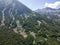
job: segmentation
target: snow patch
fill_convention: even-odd
[[[29,15],[24,14],[26,19],[28,19]]]
[[[37,42],[34,40],[33,43],[34,44]]]
[[[19,33],[21,35],[25,38],[27,37],[27,35],[25,31],[25,28],[24,30],[20,24],[20,21],[18,20],[15,22],[17,23],[17,27],[12,30],[16,33]]]
[[[47,42],[47,38],[43,38],[46,40]]]
[[[41,22],[42,21],[37,20],[39,27],[41,23]]]
[[[48,19],[50,19],[50,16],[47,16]]]
[[[12,13],[11,10],[13,9],[10,9],[9,12],[10,16],[13,20],[14,22],[15,18]]]
[[[4,14],[5,15],[4,13],[6,9],[5,7],[2,12],[2,17],[3,15],[1,23],[2,22],[1,26],[2,25],[6,25],[4,24],[5,18]]]
[[[12,30],[16,33],[18,33],[17,28],[17,27]]]
[[[19,31],[21,35],[25,38],[27,37],[27,35],[24,29]]]
[[[30,33],[35,39],[36,37],[36,33],[30,31]]]
[[[16,21],[17,27],[23,27],[20,25],[20,21],[18,20]]]

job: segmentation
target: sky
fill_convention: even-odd
[[[60,8],[60,0],[18,0],[25,5],[32,10],[34,10],[41,9],[46,7],[55,8]]]

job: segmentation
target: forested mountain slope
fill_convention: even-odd
[[[57,18],[52,17],[54,18],[47,18],[47,15],[43,15],[35,12],[31,10],[27,7],[18,1],[16,0],[8,0],[10,1],[6,0],[0,0],[0,45],[60,45],[60,18],[59,20],[57,16]]]

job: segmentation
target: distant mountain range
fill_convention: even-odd
[[[60,8],[56,9],[48,7],[45,8],[41,9],[38,9],[34,11],[41,14],[47,14],[56,15],[60,15]]]

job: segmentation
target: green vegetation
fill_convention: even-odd
[[[56,20],[54,21],[55,20],[47,19],[46,17],[38,14],[36,14],[37,16],[30,16],[30,17],[28,17],[28,19],[25,18],[24,16],[21,17],[21,16],[20,17],[18,16],[18,17],[16,17],[16,20],[12,23],[12,27],[10,29],[8,28],[10,26],[10,22],[8,22],[7,23],[5,22],[5,26],[0,26],[0,45],[60,45],[60,25],[59,25],[60,24],[59,22],[59,20],[56,21]],[[20,20],[20,23],[22,26],[23,29],[25,29],[25,32],[27,33],[28,36],[27,36],[27,38],[24,38],[24,37],[18,33],[18,34],[13,31],[13,28],[17,27],[17,25],[16,25],[16,21],[18,19]],[[35,34],[36,38],[33,37],[29,32],[31,31],[37,34],[36,35]],[[37,20],[41,21],[41,23],[39,27],[38,24]],[[10,17],[8,21],[10,21]],[[22,18],[24,18],[22,19]],[[23,22],[23,21],[25,21]],[[8,18],[7,19],[8,19]],[[7,20],[6,20],[7,21]]]
[[[7,0],[1,0],[0,3],[0,45],[60,45],[60,17],[56,16],[58,15],[43,14],[39,14],[35,12],[32,11],[24,5],[16,0],[12,0],[13,2],[12,3]],[[2,3],[3,2],[5,3]],[[10,4],[7,4],[8,3]]]

